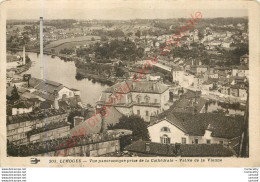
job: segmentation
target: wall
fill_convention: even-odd
[[[51,130],[44,132],[35,134],[30,136],[29,142],[31,143],[49,140],[65,137],[70,135],[70,126],[63,126],[65,127],[56,128],[58,129]]]
[[[63,88],[59,91],[59,95],[58,100],[62,99],[64,94],[65,94],[67,98],[72,97],[74,97],[74,92],[69,89],[65,87]]]
[[[12,115],[18,115],[19,114],[32,112],[32,107],[28,108],[12,108]]]
[[[134,105],[133,108],[133,113],[136,115],[138,115],[137,112],[138,109],[140,111],[140,115],[145,121],[149,122],[150,120],[150,116],[153,115],[155,115],[153,114],[158,112],[159,114],[161,111],[160,107],[154,107],[146,106]],[[146,116],[146,111],[148,111],[148,116]]]
[[[161,137],[165,134],[169,137],[171,138],[171,142],[172,144],[177,143],[181,143],[182,141],[182,137],[186,138],[186,139],[188,143],[188,137],[184,132],[177,128],[167,121],[165,120],[162,121],[156,124],[149,127],[148,128],[150,138],[152,142],[160,143],[160,137]],[[170,130],[170,132],[161,132],[161,128],[163,127],[168,127]]]
[[[11,142],[18,145],[20,144],[24,144],[28,142],[26,134],[27,132],[32,130],[33,128],[44,127],[46,124],[47,121],[49,123],[62,121],[67,121],[67,118],[68,114],[66,113],[63,114],[56,115],[50,116],[48,116],[46,120],[46,118],[31,120],[33,121],[27,121],[10,124],[7,125],[7,139]],[[18,114],[17,118],[19,116]]]
[[[67,149],[67,155],[70,156],[88,156],[92,157],[99,156],[115,152],[120,151],[120,144],[119,140],[110,140],[112,141],[107,141],[98,143],[94,143],[81,146],[77,146],[70,149]],[[52,151],[52,152],[35,155],[38,156],[50,156],[48,157],[56,156],[60,156],[58,152],[59,151]],[[61,150],[60,149],[60,153],[65,153],[65,149]]]

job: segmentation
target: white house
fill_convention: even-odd
[[[17,115],[21,114],[28,113],[32,112],[32,104],[23,102],[20,102],[16,104],[12,107],[12,115]]]
[[[152,142],[168,144],[182,143],[183,144],[223,144],[228,145],[229,141],[234,138],[240,136],[243,120],[243,116],[226,116],[221,113],[199,113],[195,114],[187,113],[170,113],[165,117],[158,119],[151,123],[148,127],[149,135]],[[160,115],[163,116],[163,114]]]
[[[184,70],[179,67],[176,67],[172,69],[173,81],[174,82],[180,83],[183,82],[184,72]]]

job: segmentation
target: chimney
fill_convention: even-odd
[[[132,84],[132,89],[135,89],[136,87],[136,83],[134,81]]]
[[[80,124],[80,123],[84,121],[84,118],[80,116],[75,116],[74,119],[74,127]]]
[[[40,67],[41,79],[44,79],[43,64],[43,17],[40,17]]]
[[[153,83],[152,86],[152,90],[155,91],[156,89],[156,83]]]
[[[23,65],[27,64],[26,63],[25,50],[25,44],[23,47]]]
[[[54,90],[54,107],[57,111],[59,109],[59,105],[58,100],[59,95],[57,91],[58,90]]]
[[[150,151],[150,143],[147,142],[145,145],[145,151],[148,152]]]

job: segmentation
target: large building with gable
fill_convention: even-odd
[[[134,114],[142,117],[145,121],[149,122],[151,116],[154,116],[170,108],[169,101],[169,90],[168,86],[158,81],[142,81],[136,82],[127,80],[116,84],[110,87],[103,91],[97,104],[97,109],[102,107],[107,106],[107,107],[112,105],[115,109],[124,115],[128,115],[129,116]]]

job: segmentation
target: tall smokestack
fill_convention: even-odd
[[[26,63],[26,61],[25,58],[26,60],[25,55],[25,44],[23,47],[23,65],[27,64]]]
[[[40,65],[41,79],[44,79],[43,64],[43,17],[40,17]]]

